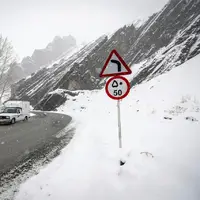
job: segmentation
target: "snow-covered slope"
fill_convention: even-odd
[[[63,106],[59,107],[59,111],[73,116],[76,127],[76,133],[72,141],[62,152],[62,154],[46,167],[37,175],[31,178],[21,186],[15,200],[64,200],[68,199],[75,200],[88,200],[92,199],[101,200],[119,200],[123,199],[130,200],[134,199],[145,200],[200,200],[200,148],[199,144],[200,138],[200,90],[199,92],[200,81],[199,77],[200,71],[199,65],[200,61],[199,55],[184,64],[143,84],[137,85],[131,89],[129,96],[121,102],[122,126],[123,151],[121,156],[126,160],[126,163],[121,169],[120,175],[118,175],[120,154],[118,147],[117,114],[116,101],[109,99],[106,95],[104,90],[84,91],[80,91],[78,96],[68,97],[68,100]]]

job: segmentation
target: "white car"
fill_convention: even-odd
[[[0,123],[6,124],[11,123],[9,124],[13,124],[19,121],[27,121],[30,116],[30,104],[29,102],[21,101],[9,101],[4,104],[4,108],[2,112],[0,114]]]

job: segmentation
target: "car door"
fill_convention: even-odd
[[[16,121],[21,121],[25,118],[24,117],[21,109],[17,109],[17,117]]]

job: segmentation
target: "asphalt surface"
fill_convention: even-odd
[[[12,166],[26,155],[35,150],[40,149],[42,145],[47,142],[53,141],[58,133],[68,125],[71,120],[70,116],[58,114],[51,113],[35,112],[36,115],[32,117],[27,121],[23,122],[19,122],[13,125],[0,125],[0,175],[4,171]]]

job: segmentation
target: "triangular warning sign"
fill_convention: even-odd
[[[100,74],[100,77],[106,77],[120,75],[127,75],[132,73],[131,69],[128,66],[122,58],[118,53],[116,50],[112,50],[104,65],[104,66]]]

